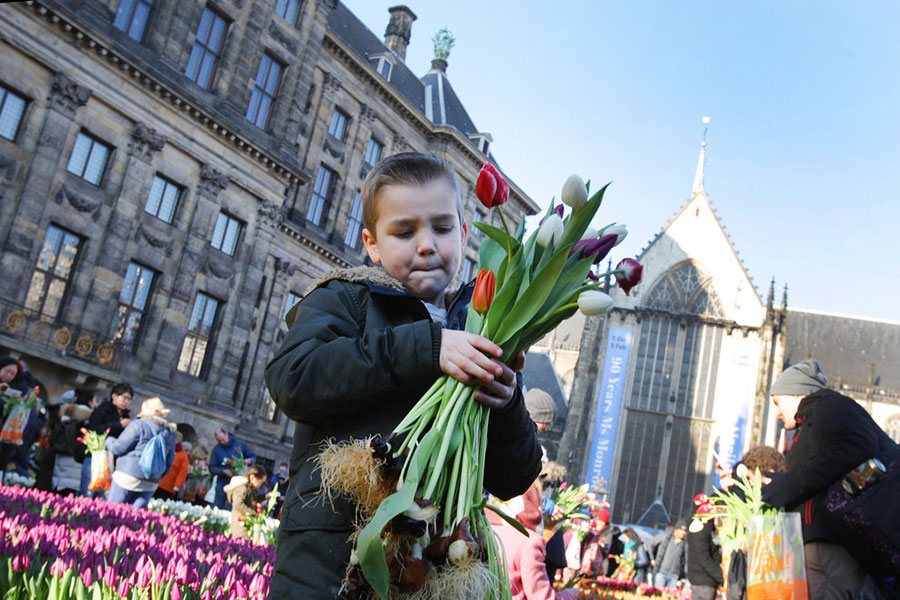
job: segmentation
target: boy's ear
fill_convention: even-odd
[[[468,227],[467,223],[464,218],[461,222],[461,239],[463,251],[464,252],[467,239],[468,231]]]
[[[363,228],[361,234],[368,254],[373,263],[380,264],[381,260],[376,240],[372,232],[366,228]]]

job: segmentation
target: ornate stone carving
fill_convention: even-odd
[[[234,271],[226,266],[217,264],[215,260],[207,259],[207,271],[216,278],[226,280],[234,276]]]
[[[229,185],[229,180],[228,176],[209,165],[202,165],[200,173],[201,182],[200,187],[200,191],[213,196],[217,195],[219,191],[224,189]]]
[[[393,153],[397,153],[406,149],[412,149],[405,137],[400,134],[395,134],[392,141],[392,149]]]
[[[170,257],[172,250],[171,241],[165,239],[154,235],[142,225],[139,225],[135,237],[136,240],[142,239],[153,248],[166,248],[166,255]]]
[[[275,272],[276,280],[282,280],[292,276],[297,268],[291,263],[283,259],[276,259]]]
[[[338,4],[338,0],[316,0],[316,6],[317,10],[327,15],[336,8]]]
[[[52,77],[49,99],[51,106],[57,107],[72,116],[77,108],[86,104],[91,94],[91,90],[76,83],[63,73],[58,72]]]
[[[338,90],[341,86],[341,81],[333,74],[325,71],[323,78],[323,94],[332,94]]]
[[[296,53],[297,46],[295,41],[287,34],[280,29],[274,22],[270,22],[268,30],[270,35],[280,44],[290,50],[292,54]]]
[[[377,118],[377,114],[375,110],[370,106],[366,104],[363,104],[360,110],[359,119],[364,123],[370,123]]]
[[[336,139],[330,135],[326,135],[324,141],[324,149],[335,158],[339,159],[341,163],[343,163],[345,152],[345,144]]]
[[[266,225],[274,226],[282,222],[285,217],[284,211],[282,207],[268,201],[263,201],[258,208],[258,213],[260,217]]]
[[[10,180],[14,179],[17,166],[17,161],[10,157],[4,155],[0,155],[0,173],[5,179]]]
[[[128,152],[142,159],[147,160],[151,159],[154,153],[162,149],[167,141],[166,137],[160,134],[154,129],[149,127],[143,123],[137,122],[133,127],[131,133],[131,141]]]
[[[77,211],[83,213],[91,213],[92,218],[99,218],[102,206],[102,202],[98,201],[94,201],[71,192],[63,184],[59,189],[55,197],[56,204],[61,204],[65,201]]]

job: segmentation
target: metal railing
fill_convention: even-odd
[[[60,320],[49,320],[35,311],[26,308],[0,296],[0,336],[14,339],[23,343],[22,351],[44,350],[59,355],[84,361],[108,369],[116,369],[122,352],[126,350],[126,346],[110,339],[106,336]]]

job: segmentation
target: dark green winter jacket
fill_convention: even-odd
[[[266,368],[265,378],[273,400],[295,424],[290,484],[282,514],[279,549],[285,539],[302,532],[350,532],[354,511],[347,501],[336,501],[333,508],[316,497],[321,482],[313,459],[322,441],[331,438],[337,441],[390,433],[420,397],[442,373],[439,364],[442,324],[432,322],[422,301],[404,292],[401,283],[387,275],[381,268],[362,267],[334,272],[314,284],[312,291],[289,312],[286,319],[290,329],[282,345]],[[524,493],[539,474],[541,453],[534,423],[528,418],[520,388],[508,406],[491,412],[484,483],[490,492],[505,499]],[[460,329],[464,326],[467,305],[472,289],[471,284],[447,296],[447,328]],[[291,564],[300,570],[307,561],[305,556],[292,556],[287,566],[284,560],[277,560],[272,591],[279,588],[278,579]]]

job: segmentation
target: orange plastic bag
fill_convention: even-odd
[[[756,516],[750,522],[748,530],[750,552],[748,557],[747,580],[747,600],[808,600],[808,594],[800,517],[798,513],[780,513]]]
[[[92,491],[105,491],[110,489],[112,481],[112,459],[108,451],[102,451],[91,454],[91,476],[88,485],[88,489]]]
[[[23,442],[23,433],[29,419],[31,408],[26,406],[24,402],[17,402],[12,408],[0,432],[0,442],[20,446]]]

